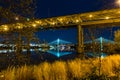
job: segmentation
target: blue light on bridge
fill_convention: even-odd
[[[96,42],[97,43],[101,43],[101,47],[102,45],[102,43],[114,43],[114,41],[108,39],[102,38],[104,37],[99,37],[99,38],[92,40],[84,42],[85,44],[90,43]]]
[[[100,48],[102,52],[103,50],[103,45],[102,44],[103,40],[102,39],[104,38],[100,37]]]
[[[58,57],[62,57],[60,56],[71,54],[73,52],[68,51],[70,50],[65,51],[66,47],[69,47],[65,45],[70,44],[72,43],[67,41],[57,38],[59,39],[53,41],[49,43],[50,47],[51,47],[49,51],[47,51],[47,52],[52,54]]]
[[[58,57],[58,58],[65,55],[71,54],[73,52],[66,52],[54,51],[51,50],[47,51],[47,52],[54,55]]]

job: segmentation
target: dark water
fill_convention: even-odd
[[[53,62],[57,60],[61,60],[65,61],[74,59],[76,56],[76,51],[53,51],[55,50],[41,51],[42,50],[33,51],[31,50],[28,54],[27,51],[22,52],[21,54],[17,54],[13,51],[1,51],[0,56],[0,70],[6,69],[7,67],[12,66],[20,66],[25,64],[30,65],[36,65],[40,64],[40,63],[45,61],[53,63],[51,62]]]
[[[61,55],[62,53],[62,56],[57,57],[59,56],[57,56],[58,52],[57,51],[55,55],[55,51],[54,53],[42,52],[41,53],[35,54],[35,53],[31,55],[31,59],[32,63],[34,63],[39,62],[37,63],[45,61],[52,62],[56,61],[57,60],[61,60],[65,61],[74,59],[76,56],[76,52],[63,52],[58,55]],[[64,54],[65,55],[63,55],[63,54]]]
[[[27,51],[23,51],[23,53],[19,54],[14,53],[14,51],[2,51],[4,52],[0,51],[3,53],[0,53],[0,70],[6,69],[8,66],[20,66],[25,64],[30,65],[37,65],[45,61],[50,62],[51,62],[51,63],[59,60],[66,61],[75,59],[77,57],[77,53],[76,50],[72,50],[74,49],[65,51],[63,50],[64,51],[58,50],[44,50],[38,49],[40,50],[31,50],[28,54]],[[84,54],[86,55],[85,56],[88,58],[97,57],[99,57],[101,54],[101,57],[105,57],[106,56],[105,53],[100,53],[100,55],[97,53],[96,54],[96,55],[91,52],[92,53],[88,52]]]

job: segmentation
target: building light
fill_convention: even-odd
[[[15,17],[15,20],[19,20],[19,17]]]

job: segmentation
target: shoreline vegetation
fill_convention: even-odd
[[[65,61],[57,61],[53,63],[45,62],[42,63],[38,65],[32,65],[28,66],[26,65],[19,67],[10,67],[5,70],[1,71],[0,74],[0,80],[99,80],[119,80],[120,78],[120,55],[118,54],[114,55],[111,55],[104,58],[94,58],[83,60],[81,60],[77,58],[73,60]]]

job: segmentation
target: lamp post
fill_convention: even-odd
[[[120,7],[120,0],[116,0],[115,4],[119,7]]]

